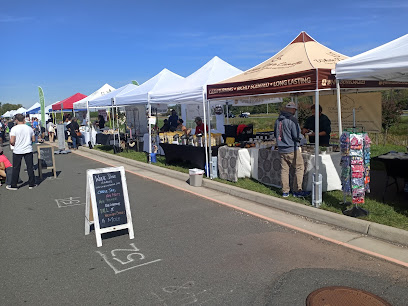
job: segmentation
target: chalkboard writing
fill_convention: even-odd
[[[102,246],[102,234],[127,229],[129,234],[129,239],[134,239],[134,233],[127,186],[124,166],[119,167],[113,167],[87,170],[86,200],[85,215],[85,235],[89,235],[93,224],[94,227],[96,240],[98,248]]]
[[[41,159],[42,166],[43,168],[52,167],[54,166],[53,161],[53,157],[54,157],[52,148],[50,147],[39,147],[40,154],[39,157],[40,161]]]
[[[93,174],[94,189],[96,200],[97,210],[100,228],[105,228],[119,225],[127,223],[127,219],[125,202],[121,174],[120,170],[113,172],[108,172]]]
[[[42,174],[44,168],[53,170],[54,176],[56,179],[56,168],[54,154],[54,147],[50,146],[40,145],[42,146],[37,146],[38,160],[38,169],[41,180],[43,176],[43,172]]]

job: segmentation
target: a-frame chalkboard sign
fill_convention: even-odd
[[[56,167],[54,153],[54,148],[53,146],[45,145],[39,145],[38,147],[37,145],[38,163],[38,170],[40,179],[42,179],[43,174],[42,173],[44,168],[53,170],[54,178],[56,178]]]
[[[87,171],[86,200],[85,223],[85,235],[90,234],[91,225],[94,224],[96,239],[98,247],[102,246],[102,240],[101,235],[109,232],[128,229],[130,239],[134,239],[134,234],[131,213],[124,167],[109,167],[111,168],[89,169]]]

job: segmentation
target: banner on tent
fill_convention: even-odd
[[[148,125],[146,113],[146,106],[144,105],[136,105],[134,106],[127,106],[125,107],[126,115],[126,124],[128,129],[132,130],[132,135],[136,135],[137,136],[142,135],[149,132],[147,127]]]
[[[355,109],[356,126],[363,127],[366,132],[374,132],[378,133],[381,132],[382,115],[381,100],[381,92],[371,92],[369,93],[347,94],[341,94],[341,104],[342,124],[343,128],[348,128],[353,127],[353,109]],[[336,131],[336,127],[338,126],[338,116],[336,95],[326,95],[324,96],[320,96],[319,102],[323,109],[323,113],[329,118],[332,124],[332,131]]]
[[[201,104],[191,104],[186,106],[186,119],[189,120],[193,120],[197,117],[199,117],[204,118],[204,114],[203,107]]]

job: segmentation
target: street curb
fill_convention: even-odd
[[[229,185],[207,179],[203,179],[202,186],[244,199],[297,215],[303,216],[311,219],[329,224],[369,236],[403,245],[408,245],[408,231],[364,220],[354,218],[319,209],[301,204],[296,203],[283,199],[271,196]],[[188,174],[133,160],[123,157],[108,153],[102,152],[98,150],[92,150],[92,154],[108,158],[126,164],[134,166],[179,180],[186,181],[190,178]],[[82,152],[91,151],[88,148],[78,147]]]

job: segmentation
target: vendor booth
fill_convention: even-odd
[[[209,105],[206,106],[206,90],[207,84],[217,82],[236,75],[242,71],[229,64],[216,56],[203,66],[193,73],[184,79],[179,81],[178,84],[168,86],[156,91],[151,92],[150,97],[150,102],[156,103],[190,105],[192,104],[201,107],[204,126],[211,126],[207,116],[209,109]],[[204,129],[203,141],[204,147],[208,147],[208,144],[211,143],[211,133],[207,134],[207,130]],[[205,164],[209,164],[209,156],[212,154],[205,150],[206,162]],[[207,175],[209,175],[209,170],[207,166]]]
[[[167,69],[163,69],[163,70],[142,84],[127,92],[121,93],[116,96],[115,103],[118,106],[125,106],[127,126],[129,130],[130,136],[129,141],[135,141],[139,143],[143,140],[143,151],[151,153],[152,152],[163,155],[164,151],[159,145],[160,140],[159,135],[152,135],[151,130],[147,128],[153,123],[153,109],[157,112],[167,112],[167,103],[151,103],[150,98],[152,93],[166,87],[174,87],[184,78],[174,73]],[[151,122],[148,118],[152,118]]]
[[[320,44],[311,37],[306,32],[301,32],[291,43],[271,58],[239,75],[215,84],[209,85],[207,89],[207,98],[215,101],[220,100],[229,101],[251,99],[251,97],[256,96],[260,99],[272,95],[293,95],[297,100],[297,93],[315,94],[315,114],[318,118],[319,108],[319,91],[332,90],[332,86],[336,86],[330,81],[331,71],[337,62],[347,57]],[[315,186],[320,185],[319,178],[321,159],[319,148],[318,136],[316,139],[314,156],[320,156],[315,161]],[[322,198],[316,197],[313,204],[319,206]],[[316,119],[315,131],[319,131],[319,121]],[[322,179],[327,181],[327,177]]]

